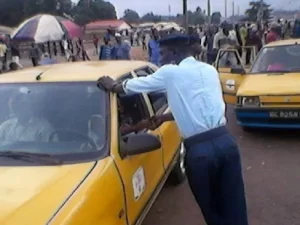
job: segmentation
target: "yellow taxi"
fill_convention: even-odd
[[[97,85],[97,81],[101,76],[108,75],[115,79],[120,80],[134,77],[151,75],[158,67],[146,62],[136,61],[106,61],[101,62],[84,62],[61,64],[25,69],[0,76],[0,98],[1,104],[0,123],[0,225],[75,225],[79,224],[90,225],[134,225],[141,224],[146,215],[167,179],[176,185],[182,183],[185,178],[184,156],[185,150],[175,122],[166,122],[154,131],[145,130],[123,134],[119,129],[122,125],[122,118],[127,118],[128,123],[135,124],[154,115],[169,112],[166,96],[162,93],[127,95],[119,96],[105,91]]]
[[[300,39],[285,40],[277,41],[264,46],[258,54],[250,69],[246,70],[240,57],[237,51],[233,49],[224,49],[220,51],[217,57],[215,65],[219,72],[223,90],[224,98],[226,103],[235,105],[235,111],[238,124],[243,127],[245,131],[249,131],[253,128],[300,128],[300,89],[299,85],[300,81]]]

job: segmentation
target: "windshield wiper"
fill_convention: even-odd
[[[58,165],[62,164],[62,161],[58,159],[57,159],[52,156],[48,154],[36,153],[27,152],[13,151],[0,151],[0,157],[6,157],[18,160],[37,161],[43,161],[47,163],[50,163],[54,165]]]

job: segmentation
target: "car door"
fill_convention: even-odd
[[[120,173],[124,188],[124,193],[126,201],[127,215],[129,224],[135,224],[142,215],[142,213],[152,196],[164,173],[162,148],[151,152],[133,156],[122,158],[118,151],[113,152],[113,156],[115,159],[116,165]],[[122,98],[127,99],[129,106],[127,107],[132,107],[132,115],[133,119],[141,118],[146,119],[150,118],[150,113],[146,102],[145,95],[141,94],[135,94],[137,95],[125,96],[127,95],[120,96],[120,102],[122,102]],[[119,117],[114,114],[111,120],[117,133],[120,125]],[[160,137],[159,131],[144,130],[139,132],[147,132]],[[123,137],[120,135],[115,139],[118,143],[118,149],[122,143]],[[116,108],[117,102],[114,98],[113,108]],[[124,79],[133,77],[131,74],[124,77]],[[128,134],[132,136],[136,134]]]
[[[161,134],[161,138],[163,149],[163,156],[164,166],[166,170],[172,161],[181,143],[181,139],[179,131],[175,122],[166,122],[161,125],[158,130]],[[170,108],[168,106],[166,94],[160,92],[153,93],[147,94],[151,104],[153,115],[159,115],[170,112]],[[148,76],[154,73],[157,67],[153,66],[146,66],[148,67],[141,68],[134,71],[137,76]]]
[[[218,53],[215,63],[215,66],[219,73],[220,78],[223,92],[224,99],[227,104],[236,104],[237,102],[237,98],[236,96],[238,89],[242,82],[245,77],[245,74],[240,74],[242,73],[240,72],[244,70],[244,66],[240,56],[239,55],[238,51],[234,49],[221,49]],[[233,63],[232,62],[228,64],[227,61],[232,59]]]

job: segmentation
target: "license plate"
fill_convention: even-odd
[[[275,112],[270,112],[269,114],[271,119],[272,118],[280,118],[291,119],[295,119],[296,117],[296,119],[300,118],[300,112],[296,111],[277,111]]]

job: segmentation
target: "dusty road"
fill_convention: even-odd
[[[236,125],[232,107],[228,108],[228,117],[229,121],[228,128],[236,138],[239,144],[242,155],[245,181],[248,203],[249,225],[300,225],[300,132],[290,131],[261,131],[253,133],[245,133]],[[143,225],[205,225],[200,211],[195,203],[187,184],[186,183],[178,187],[174,187],[166,185],[147,217]]]

